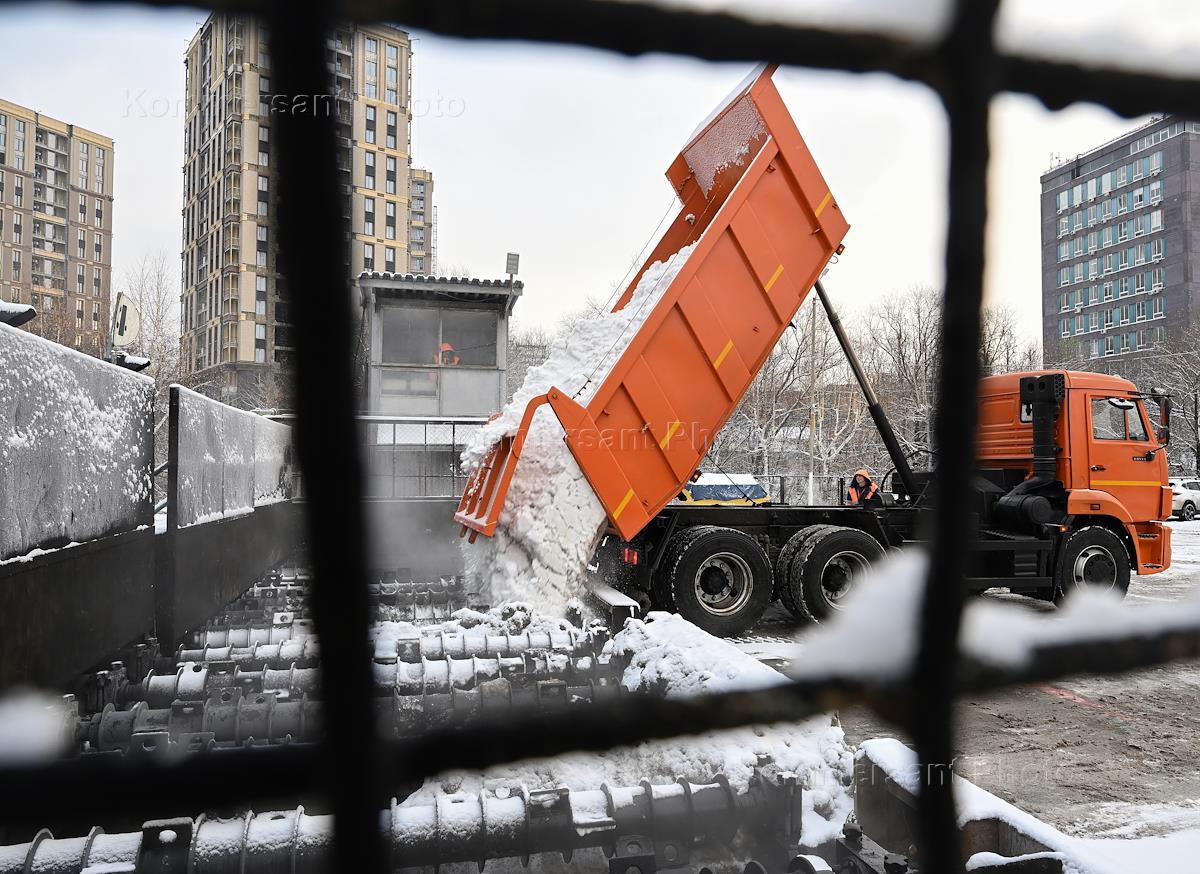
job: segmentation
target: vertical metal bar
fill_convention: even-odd
[[[179,396],[180,390],[179,386],[171,386],[169,390],[168,411],[168,443],[166,513],[166,530],[170,535],[178,528],[179,500],[179,413],[180,405]]]
[[[352,309],[342,296],[351,294],[346,245],[348,230],[338,187],[334,105],[325,58],[325,40],[330,23],[323,5],[300,10],[284,0],[271,4],[270,48],[274,67],[272,105],[285,107],[273,114],[275,152],[279,169],[278,266],[293,304],[296,347],[296,445],[308,495],[307,530],[314,575],[312,598],[314,621],[322,642],[323,673],[337,680],[326,684],[327,720],[323,752],[327,766],[319,776],[334,813],[332,871],[381,871],[384,859],[378,814],[384,800],[378,776],[377,744],[371,707],[372,685],[365,645],[368,625],[363,469],[355,417]]]
[[[974,539],[967,488],[974,465],[980,325],[987,209],[988,117],[997,68],[991,34],[1000,0],[958,0],[952,25],[940,49],[943,66],[941,93],[949,121],[948,231],[935,434],[939,454],[934,485],[935,521],[929,578],[921,611],[920,646],[915,665],[913,735],[924,781],[918,800],[922,870],[934,874],[963,871],[952,786],[955,666],[967,568],[972,551],[961,548]]]

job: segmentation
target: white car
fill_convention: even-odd
[[[1172,511],[1175,517],[1183,521],[1193,521],[1200,506],[1200,478],[1169,478],[1169,484],[1172,490]]]

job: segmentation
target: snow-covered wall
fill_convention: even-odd
[[[182,527],[251,512],[256,504],[268,503],[287,497],[290,479],[287,467],[290,460],[290,428],[206,397],[181,386],[172,386],[178,397],[178,484],[175,508],[175,525]]]
[[[293,430],[288,426],[256,416],[253,423],[254,457],[254,502],[256,506],[285,499],[291,495],[292,461],[291,443]]]
[[[0,560],[72,542],[82,542],[152,524],[153,414],[153,382],[148,378],[0,323]]]

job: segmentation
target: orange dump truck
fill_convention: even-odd
[[[674,610],[714,633],[732,635],[749,628],[775,596],[799,617],[819,620],[838,609],[856,574],[889,549],[920,540],[929,507],[925,496],[930,474],[912,472],[818,280],[850,228],[771,80],[772,67],[757,70],[700,126],[666,173],[683,207],[614,308],[625,307],[647,267],[691,244],[692,252],[585,407],[555,388],[531,401],[515,434],[498,443],[469,481],[455,518],[472,537],[493,535],[535,410],[547,403],[559,418],[570,450],[607,512],[611,531],[597,556],[604,580],[646,604]],[[1059,373],[992,377],[983,386],[978,567],[973,587],[1004,586],[1048,598],[1082,584],[1127,588],[1130,569],[1152,574],[1169,563],[1169,531],[1160,523],[1171,510],[1166,464],[1134,386],[1115,378]],[[714,440],[815,285],[896,468],[882,507],[702,506],[670,503],[701,465]],[[1121,439],[1093,436],[1093,416],[1119,409],[1130,424]],[[1036,391],[1059,386],[1055,412]]]

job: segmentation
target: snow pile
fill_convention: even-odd
[[[672,698],[707,693],[766,688],[787,683],[785,677],[726,641],[711,636],[676,614],[652,611],[645,622],[632,618],[613,639],[612,652],[629,660],[621,682],[629,691],[653,691]]]
[[[57,547],[70,541],[87,541],[148,523],[151,512],[152,426],[153,383],[148,377],[125,370],[15,328],[0,324],[0,558],[22,555],[35,548]]]
[[[840,727],[828,717],[818,717],[801,723],[707,733],[684,739],[648,742],[595,754],[580,753],[497,766],[480,774],[453,772],[430,779],[405,804],[427,804],[440,795],[515,787],[525,783],[530,789],[565,787],[576,790],[638,785],[644,778],[660,784],[681,777],[695,783],[706,783],[716,775],[724,775],[736,791],[745,791],[758,763],[768,756],[780,768],[796,773],[803,787],[803,830],[805,842],[815,845],[836,836],[853,805],[847,790],[852,778],[853,758]],[[613,654],[635,656],[622,681],[627,689],[654,689],[670,697],[765,687],[785,680],[734,647],[674,615],[652,614],[652,622],[630,621],[613,642]]]
[[[606,512],[587,482],[564,441],[564,430],[547,404],[535,413],[493,537],[479,537],[474,545],[464,542],[465,564],[468,575],[479,580],[483,591],[494,603],[505,600],[534,601],[544,609],[562,611],[582,586],[582,579],[604,525]],[[647,269],[628,304],[619,311],[581,322],[571,334],[555,343],[546,362],[528,371],[524,383],[498,417],[479,429],[465,448],[461,459],[468,474],[477,469],[492,446],[505,436],[515,434],[529,401],[555,387],[585,406],[686,261],[694,244]]]

